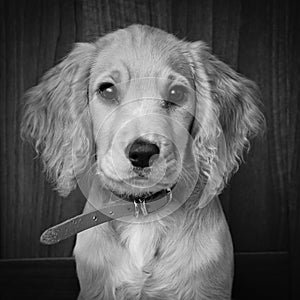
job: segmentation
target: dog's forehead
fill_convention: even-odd
[[[98,40],[98,53],[91,74],[91,78],[95,77],[104,72],[125,69],[130,78],[157,77],[162,77],[167,76],[166,70],[170,70],[187,78],[190,82],[193,78],[189,60],[187,56],[186,43],[179,40],[172,35],[160,30],[148,27],[140,26],[133,26],[123,30],[119,30],[103,38]]]

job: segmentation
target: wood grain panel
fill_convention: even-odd
[[[114,1],[100,0],[92,0],[90,1],[83,1],[83,14],[84,18],[83,31],[85,40],[90,41],[111,31],[121,28],[123,28],[135,23],[146,24],[164,29],[165,30],[171,30],[171,0],[154,1],[156,0],[147,1],[131,0]]]
[[[22,112],[22,96],[25,90],[37,83],[39,77],[48,69],[58,62],[71,48],[76,38],[80,36],[76,27],[76,19],[80,6],[73,1],[5,1],[1,10],[2,15],[1,38],[5,42],[1,44],[1,102],[3,106],[1,113],[1,140],[1,246],[1,257],[26,257],[70,255],[74,239],[52,248],[40,246],[39,237],[42,230],[80,211],[82,206],[82,201],[76,201],[76,198],[83,199],[75,193],[66,199],[61,199],[44,180],[44,176],[41,172],[41,165],[30,145],[23,143],[20,139],[20,123]]]
[[[238,62],[239,42],[239,32],[241,20],[241,4],[239,0],[227,1],[218,0],[214,0],[213,3],[213,36],[212,49],[214,54],[220,59],[235,69],[237,69]]]
[[[240,169],[238,173],[231,181],[231,199],[232,203],[230,213],[233,237],[237,251],[250,251],[286,250],[288,234],[287,221],[288,189],[287,176],[288,172],[286,159],[287,153],[287,143],[286,139],[289,133],[289,128],[286,123],[287,101],[287,76],[284,80],[280,79],[282,75],[289,76],[286,69],[287,63],[287,22],[286,3],[277,8],[269,2],[265,1],[243,2],[241,15],[242,25],[240,29],[238,70],[255,81],[260,88],[267,122],[267,130],[264,138],[253,140],[251,150],[246,159],[246,163]]]
[[[75,299],[79,291],[78,281],[76,275],[75,260],[68,258],[62,259],[0,260],[0,273],[1,299],[5,300],[20,299],[26,299],[61,300]],[[288,255],[284,252],[278,253],[239,253],[235,254],[235,271],[236,275],[233,288],[233,299],[240,300],[252,299],[259,300],[267,300],[265,299],[280,300],[287,299],[288,291]]]
[[[172,18],[173,32],[177,37],[181,38],[185,38],[189,41],[193,41],[202,40],[206,42],[210,46],[212,46],[213,22],[212,24],[213,17],[212,13],[213,1],[207,0],[200,1],[194,0],[189,1],[172,1]]]
[[[215,0],[213,3],[213,30],[212,51],[218,58],[226,63],[232,67],[236,70],[238,63],[239,41],[240,17],[241,10],[241,6],[240,1],[230,1]],[[230,214],[231,196],[230,189],[231,185],[229,183],[226,187],[220,196],[220,198],[227,220],[230,225]]]
[[[287,117],[287,125],[289,129],[288,134],[288,143],[287,147],[288,151],[288,209],[289,237],[290,265],[291,269],[291,299],[298,299],[300,296],[300,218],[300,187],[299,183],[300,173],[300,161],[299,157],[300,149],[300,60],[299,56],[300,50],[300,41],[299,37],[300,27],[300,5],[299,1],[289,1],[288,12],[289,19],[287,20],[288,32],[288,42],[287,46],[288,58],[288,67],[287,94],[289,103],[286,111]]]

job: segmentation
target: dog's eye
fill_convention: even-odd
[[[174,86],[169,90],[168,99],[167,99],[168,101],[173,103],[176,104],[180,103],[185,98],[186,94],[186,88],[178,85],[179,86]]]
[[[98,93],[105,99],[110,100],[116,100],[118,96],[117,89],[115,85],[111,83],[107,82],[103,82],[105,83],[101,83],[98,89]]]

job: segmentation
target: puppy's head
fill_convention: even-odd
[[[200,176],[214,194],[219,192],[228,176],[238,165],[244,147],[248,142],[248,136],[258,131],[263,119],[257,107],[257,94],[254,84],[242,77],[210,54],[202,42],[190,43],[184,42],[160,30],[145,26],[135,25],[112,33],[91,44],[78,44],[64,60],[45,75],[40,83],[26,94],[27,99],[22,127],[23,135],[34,140],[36,149],[41,152],[45,168],[61,194],[66,196],[76,185],[76,175],[85,171],[94,156],[99,180],[109,189],[119,194],[135,194],[152,193],[172,186],[181,181],[188,183],[192,178]]]

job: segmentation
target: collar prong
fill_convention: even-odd
[[[148,215],[148,212],[146,206],[145,200],[142,201],[140,200],[139,199],[140,203],[140,207],[142,212],[144,216]]]
[[[139,216],[139,206],[137,202],[135,201],[137,200],[134,200],[134,204],[135,216],[137,219]]]

